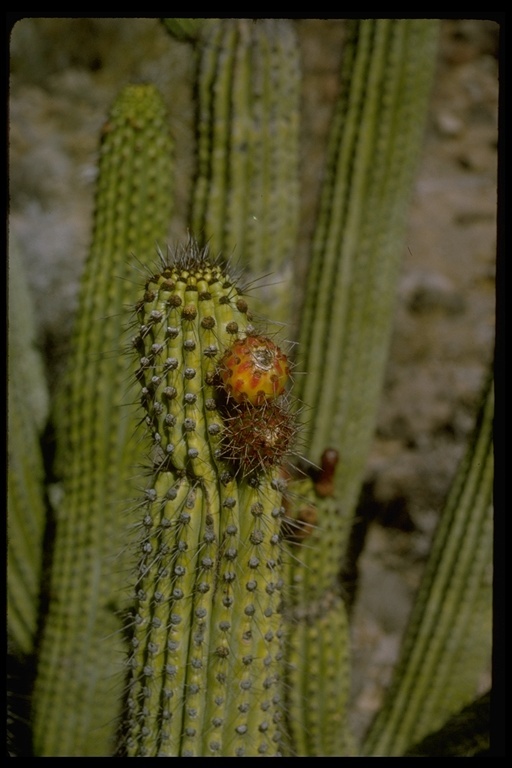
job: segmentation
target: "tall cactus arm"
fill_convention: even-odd
[[[139,366],[136,376],[149,434],[153,471],[140,511],[140,560],[132,582],[136,602],[131,629],[132,642],[126,716],[122,737],[122,751],[129,756],[251,756],[279,754],[282,701],[279,695],[279,660],[281,653],[280,593],[283,576],[281,549],[282,489],[278,460],[248,472],[247,457],[229,450],[231,419],[242,412],[250,424],[271,409],[270,404],[237,404],[219,382],[218,369],[223,352],[255,332],[246,305],[230,275],[191,240],[148,280],[143,299],[137,304],[134,344]]]
[[[121,581],[125,567],[121,555],[126,549],[127,522],[122,507],[133,497],[132,480],[142,450],[134,434],[136,423],[130,409],[129,371],[132,360],[121,354],[126,322],[126,306],[135,302],[137,273],[126,274],[134,253],[144,263],[154,260],[155,241],[166,238],[172,199],[172,147],[161,97],[153,86],[128,86],[115,101],[103,132],[96,195],[93,238],[83,278],[71,359],[62,396],[54,412],[59,443],[58,468],[62,475],[63,500],[56,512],[56,533],[51,578],[49,613],[44,627],[33,705],[35,753],[41,756],[112,755],[120,695],[115,682],[122,658],[122,621],[118,613],[123,595]]]
[[[460,466],[438,525],[424,575],[404,639],[400,657],[389,692],[366,737],[363,748],[367,755],[401,755],[412,745],[442,726],[448,718],[475,698],[478,677],[490,652],[489,643],[492,604],[491,583],[493,525],[492,518],[493,469],[494,465],[493,442],[494,389],[491,377],[486,387],[472,442]]]
[[[422,137],[432,77],[436,62],[438,22],[429,20],[376,20],[350,21],[341,74],[341,91],[332,129],[327,169],[313,246],[299,336],[299,369],[308,371],[308,376],[298,380],[297,395],[309,405],[304,435],[307,456],[317,464],[326,445],[337,449],[340,455],[335,492],[344,514],[351,518],[357,500],[376,415],[390,335],[396,280],[401,258],[411,184]]]
[[[20,250],[12,235],[9,244],[8,286],[9,290],[8,373],[8,437],[7,582],[8,635],[12,653],[27,655],[33,652],[39,613],[39,595],[43,556],[43,540],[46,518],[43,486],[44,474],[40,437],[48,415],[48,390],[42,360],[35,346],[35,321]]]
[[[254,278],[271,271],[270,285],[260,292],[267,310],[272,305],[272,320],[287,320],[291,304],[290,277],[298,228],[299,196],[299,111],[301,78],[298,46],[294,26],[289,20],[267,19],[219,19],[207,26],[198,44],[197,95],[197,168],[191,217],[192,231],[210,244],[214,250],[233,255]],[[263,311],[256,296],[253,310]]]
[[[323,453],[320,471],[314,479],[306,478],[291,480],[285,500],[286,585],[285,615],[287,619],[285,666],[286,685],[285,694],[289,753],[298,756],[335,756],[351,754],[354,749],[347,725],[347,708],[350,690],[348,617],[338,578],[342,559],[345,521],[333,496],[338,457],[336,451],[328,449]]]

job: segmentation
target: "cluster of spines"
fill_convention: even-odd
[[[221,465],[220,442],[223,426],[217,409],[216,388],[217,359],[222,349],[236,339],[252,330],[245,299],[238,295],[234,282],[228,278],[221,266],[210,263],[206,251],[200,251],[192,242],[190,246],[197,260],[191,263],[191,253],[179,252],[176,259],[147,281],[143,298],[136,308],[138,331],[131,344],[140,357],[136,377],[141,389],[141,402],[146,413],[145,420],[153,440],[153,462],[163,468],[172,468],[198,478],[229,470]]]
[[[239,405],[235,404],[225,408],[223,412],[225,425],[223,434],[222,455],[241,468],[246,475],[266,471],[270,468],[281,466],[285,458],[291,451],[297,432],[295,416],[286,398],[280,398],[276,401],[268,401],[261,406]]]
[[[135,377],[151,445],[151,478],[141,508],[139,563],[134,587],[135,605],[131,627],[132,647],[122,751],[131,756],[176,755],[277,755],[282,739],[279,669],[282,650],[281,624],[283,484],[276,462],[246,476],[235,457],[226,457],[225,393],[219,382],[219,361],[223,352],[236,341],[255,333],[247,303],[224,268],[191,240],[168,259],[163,258],[158,273],[150,275],[134,314],[135,335],[130,343],[138,361]]]

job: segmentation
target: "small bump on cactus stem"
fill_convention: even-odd
[[[337,450],[333,448],[328,448],[324,450],[321,459],[321,465],[320,472],[315,480],[315,491],[320,497],[334,496],[334,484],[336,467],[339,460],[339,454]]]

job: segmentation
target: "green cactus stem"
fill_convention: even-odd
[[[219,382],[218,366],[223,353],[237,340],[255,332],[245,300],[224,268],[191,240],[168,259],[162,259],[161,269],[147,280],[143,298],[136,304],[133,346],[139,364],[136,377],[150,442],[151,478],[138,512],[140,521],[139,560],[133,586],[136,603],[130,629],[132,640],[126,714],[121,751],[129,756],[251,756],[280,754],[282,702],[279,681],[282,630],[280,608],[282,579],[281,534],[283,481],[277,465],[247,476],[236,457],[224,458],[223,438],[229,401]]]
[[[346,523],[333,496],[336,467],[339,459],[335,450],[328,449],[323,452],[321,468],[314,480],[307,477],[289,481],[285,502],[286,516],[284,522],[287,555],[286,630],[286,711],[289,754],[300,756],[335,756],[350,754],[353,746],[347,729],[346,717],[350,686],[349,663],[349,633],[347,611],[340,592],[339,573],[343,552],[343,527]]]
[[[48,392],[42,360],[36,347],[35,318],[20,251],[12,234],[10,238],[8,277],[9,294],[8,418],[8,494],[7,527],[8,557],[7,603],[8,635],[11,652],[25,656],[33,653],[38,621],[39,593],[42,570],[43,540],[46,518],[43,489],[44,473],[40,439],[48,414]]]
[[[216,251],[231,254],[256,278],[271,271],[270,285],[261,291],[260,305],[254,303],[255,312],[271,302],[273,320],[288,320],[291,303],[289,284],[298,229],[299,199],[299,136],[300,64],[296,35],[291,21],[282,19],[219,19],[211,22],[202,36],[198,48],[197,98],[197,146],[198,164],[191,218],[191,229]]]
[[[125,330],[125,309],[135,301],[137,273],[129,274],[134,252],[142,264],[154,258],[155,241],[166,239],[172,200],[172,146],[161,96],[152,85],[139,85],[126,87],[116,100],[103,130],[96,195],[93,238],[83,278],[69,370],[54,414],[59,448],[57,464],[62,477],[63,500],[56,511],[56,533],[51,579],[49,611],[42,640],[33,703],[35,753],[40,756],[112,755],[121,696],[114,672],[122,669],[123,648],[121,608],[125,564],[122,555],[127,549],[127,523],[123,508],[134,495],[132,479],[140,459],[140,445],[134,437],[136,421],[131,408],[129,385],[131,359],[121,353]]]
[[[460,466],[440,519],[418,595],[411,615],[392,683],[381,708],[367,735],[363,747],[364,753],[370,755],[401,755],[412,745],[443,726],[446,720],[474,700],[479,675],[490,654],[492,596],[491,577],[493,534],[492,503],[494,467],[493,445],[494,389],[492,378],[486,387],[472,442]]]
[[[341,459],[336,481],[336,496],[343,513],[350,520],[357,502],[374,425],[388,351],[397,275],[401,260],[411,184],[420,148],[436,56],[438,25],[437,21],[376,19],[347,22],[348,34],[342,65],[340,95],[332,128],[327,169],[313,245],[300,329],[298,369],[309,373],[298,380],[297,396],[309,405],[303,436],[306,456],[317,464],[326,444],[338,450]]]
[[[437,22],[424,20],[358,20],[347,24],[347,41],[342,64],[340,93],[331,134],[327,170],[313,245],[299,335],[298,368],[309,373],[297,381],[297,396],[309,404],[302,434],[306,458],[317,464],[326,444],[339,454],[339,465],[332,481],[331,498],[316,500],[310,489],[301,491],[318,512],[314,531],[295,558],[290,584],[292,600],[302,600],[302,606],[294,606],[287,650],[292,743],[298,754],[346,754],[352,748],[343,717],[346,707],[348,684],[346,659],[349,640],[346,618],[336,579],[341,568],[350,526],[359,494],[374,425],[387,356],[397,276],[401,260],[408,200],[421,141],[436,56]],[[336,683],[332,686],[333,671],[318,665],[320,636],[325,645],[321,652],[328,657],[331,648],[339,654]],[[329,717],[318,716],[323,686],[337,691]],[[319,676],[313,713],[303,695],[310,685],[308,669],[316,668]],[[332,590],[340,607],[322,616],[320,607]],[[311,552],[323,553],[321,557],[311,562]],[[300,722],[309,723],[301,731]]]
[[[288,544],[290,569],[287,579],[290,592],[289,599],[292,607],[302,609],[310,602],[318,601],[325,592],[335,589],[337,585],[343,553],[343,536],[346,523],[333,496],[334,486],[327,487],[322,485],[325,474],[331,471],[330,458],[334,453],[336,463],[338,463],[337,455],[334,450],[328,449],[324,452],[320,471],[314,479],[306,478],[290,480],[285,504],[287,515],[285,522],[292,543]],[[317,557],[320,550],[323,557]]]
[[[488,757],[490,748],[491,694],[487,692],[452,716],[440,730],[428,735],[419,743],[408,749],[405,756],[409,757]]]
[[[327,592],[315,603],[310,603],[305,611],[296,610],[287,629],[286,674],[286,716],[289,739],[288,752],[294,756],[349,756],[352,752],[352,745],[346,724],[347,707],[350,691],[348,625],[347,613],[342,597],[335,592]]]

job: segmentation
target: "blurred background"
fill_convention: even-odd
[[[354,549],[363,551],[357,562],[358,581],[353,618],[353,729],[360,734],[379,705],[398,652],[401,637],[437,519],[473,425],[479,394],[494,351],[497,172],[498,24],[488,21],[466,19],[442,21],[440,50],[422,156],[414,188],[402,274],[398,290],[393,340],[374,444],[369,459]],[[159,87],[169,107],[169,118],[176,145],[176,204],[169,232],[170,242],[184,236],[193,168],[193,48],[172,38],[157,19],[63,19],[25,18],[13,27],[10,44],[9,147],[11,256],[17,251],[26,265],[38,320],[39,338],[51,387],[58,382],[68,352],[79,279],[90,240],[97,150],[101,126],[118,91],[129,82],[151,81]],[[307,259],[323,173],[327,135],[338,86],[338,72],[343,50],[344,20],[295,20],[301,49],[303,73],[301,237],[296,256],[300,265]],[[482,692],[490,687],[490,673],[482,677]]]

